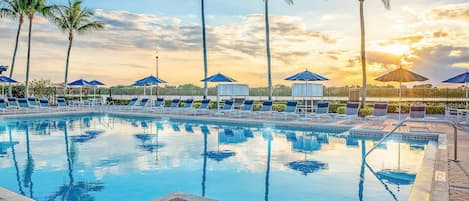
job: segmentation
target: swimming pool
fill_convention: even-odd
[[[407,200],[427,145],[427,141],[390,141],[382,145],[370,155],[366,164],[362,162],[362,155],[375,144],[377,139],[360,138],[343,135],[344,129],[291,130],[286,128],[252,127],[234,124],[229,125],[201,122],[100,115],[74,115],[74,116],[20,119],[3,121],[0,126],[0,186],[38,200],[150,200],[177,191],[222,200],[272,200]]]

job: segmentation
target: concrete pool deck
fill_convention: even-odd
[[[418,136],[423,133],[430,134],[425,136],[437,137],[439,143],[435,155],[434,159],[426,162],[428,164],[433,164],[432,169],[426,175],[426,183],[432,182],[432,186],[421,195],[429,197],[422,199],[412,199],[417,201],[424,200],[434,200],[438,201],[453,200],[458,201],[469,200],[469,127],[458,127],[458,162],[452,161],[454,155],[453,146],[453,136],[452,129],[449,125],[429,123],[425,125],[421,123],[409,123],[405,126],[401,127],[398,131],[399,134],[410,134]],[[199,117],[186,115],[162,114],[144,112],[126,111],[121,112],[115,111],[105,113],[112,115],[125,115],[174,119],[181,119],[226,122],[247,122],[255,124],[281,126],[294,127],[300,125],[303,127],[313,127],[319,125],[329,127],[339,126],[346,130],[355,129],[362,129],[370,131],[385,133],[395,128],[392,124],[398,121],[396,115],[392,115],[383,122],[376,122],[359,120],[350,122],[330,120],[320,121],[288,120],[274,120],[256,119],[217,117],[203,115]],[[102,110],[95,111],[87,110],[82,111],[46,113],[22,114],[0,115],[0,119],[47,116],[53,115],[57,116],[71,114],[87,114],[91,112],[95,113]],[[6,196],[0,190],[0,200]],[[438,118],[445,118],[442,116],[431,116]]]

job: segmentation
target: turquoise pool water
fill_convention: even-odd
[[[414,179],[420,165],[427,142],[421,141],[409,142],[389,141],[369,156],[367,165],[362,163],[362,156],[365,150],[371,148],[377,139],[354,138],[341,135],[342,129],[316,130],[294,130],[265,127],[248,127],[241,125],[229,125],[184,121],[174,121],[129,117],[115,117],[103,115],[8,120],[0,123],[0,186],[38,200],[128,200],[149,200],[177,191],[223,200],[233,201],[268,200],[274,201],[295,200],[407,200]]]

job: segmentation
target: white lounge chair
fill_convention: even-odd
[[[333,117],[333,114],[329,113],[329,102],[319,102],[317,105],[317,107],[315,113],[309,115],[310,118],[317,118],[318,122],[319,121],[321,117],[326,117],[330,119],[334,118]]]
[[[357,119],[358,117],[359,112],[360,108],[360,103],[358,102],[348,102],[346,108],[345,113],[343,114],[337,114],[335,117],[336,119],[341,120],[345,120],[350,121],[354,119]]]
[[[373,110],[373,114],[370,116],[366,117],[367,120],[378,121],[382,121],[386,119],[387,115],[388,107],[388,103],[375,103],[374,106]]]
[[[244,100],[242,105],[240,109],[238,110],[232,110],[230,114],[239,118],[245,115],[247,115],[249,118],[251,113],[252,114],[254,106],[254,101],[252,100]]]
[[[268,116],[272,114],[273,101],[269,100],[264,100],[262,104],[262,108],[258,111],[255,111],[254,114],[255,116],[261,118],[259,117],[263,117],[267,115]]]
[[[202,99],[200,106],[197,108],[192,108],[189,110],[187,110],[187,113],[195,115],[202,114],[202,113],[209,114],[210,112],[209,105],[210,107],[211,100],[209,99],[204,99],[203,101]]]
[[[154,102],[154,104],[149,107],[148,107],[147,111],[154,111],[164,108],[165,104],[165,99],[163,98],[157,98]]]
[[[301,115],[297,113],[298,105],[298,101],[292,100],[289,101],[287,101],[285,108],[285,109],[283,112],[273,113],[275,117],[277,117],[281,118],[285,120],[287,120],[289,116],[298,117]]]
[[[8,106],[6,106],[10,109],[18,109],[19,107],[18,103],[16,98],[12,97],[9,97],[7,98],[8,102]]]

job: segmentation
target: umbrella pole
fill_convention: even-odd
[[[468,95],[467,86],[467,82],[465,87],[464,87],[466,91],[466,111],[469,107],[469,102]]]
[[[400,83],[399,88],[399,98],[398,109],[399,115],[398,113],[399,123],[401,120],[401,109],[402,93],[402,82],[398,82]]]

